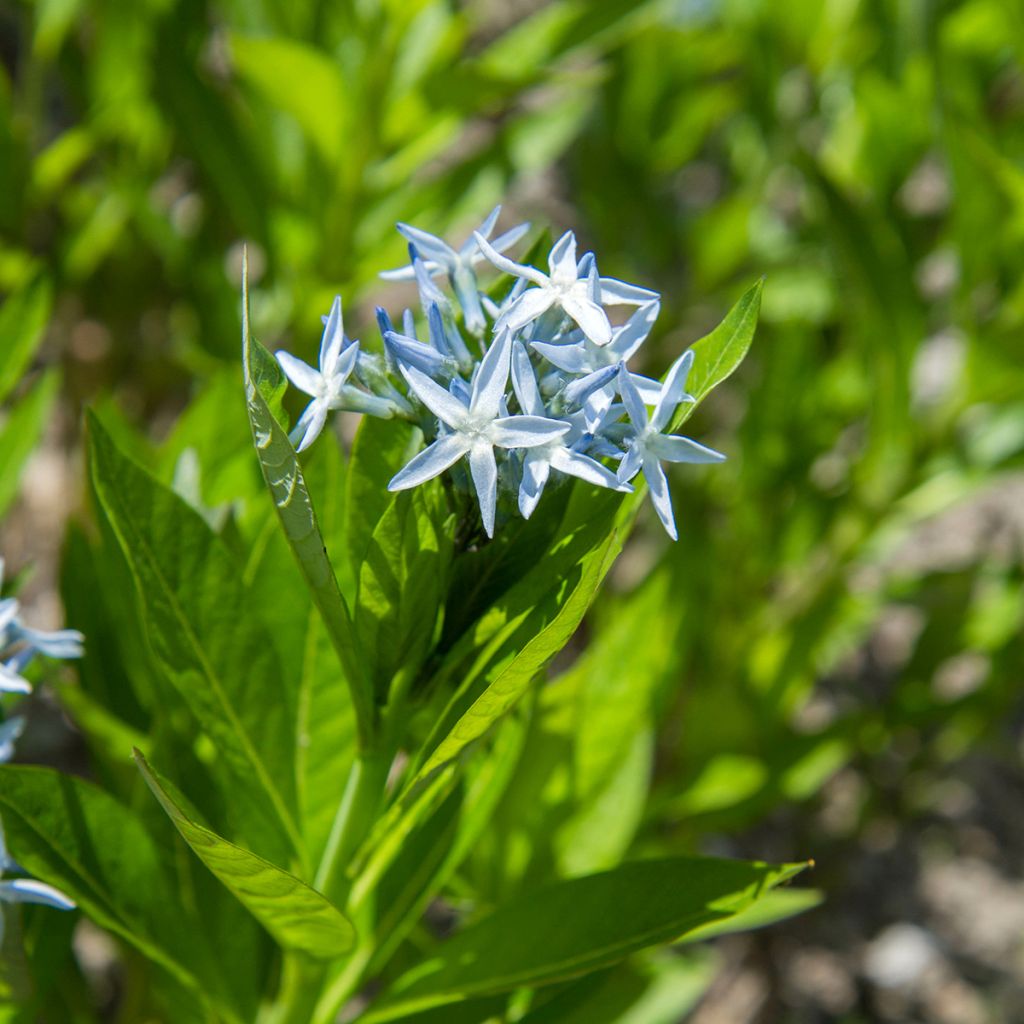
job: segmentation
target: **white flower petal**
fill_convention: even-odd
[[[575,374],[587,373],[598,368],[593,365],[592,355],[583,344],[575,345],[559,345],[542,342],[531,342],[531,347],[556,367],[568,373]]]
[[[326,422],[329,409],[327,402],[321,399],[314,399],[305,409],[288,437],[296,447],[296,452],[301,452],[310,446],[322,430]]]
[[[502,417],[493,421],[490,430],[490,438],[494,444],[504,448],[531,448],[548,443],[564,436],[571,428],[571,424],[560,420],[530,415]]]
[[[613,278],[601,277],[600,282],[603,302],[612,305],[618,304],[639,306],[660,298],[659,293],[648,289]]]
[[[473,382],[470,409],[474,416],[483,419],[493,419],[498,413],[508,384],[512,338],[509,330],[500,331],[480,363],[478,372]]]
[[[334,300],[323,331],[319,356],[319,365],[321,373],[326,376],[332,376],[344,344],[344,334],[341,298],[337,295]]]
[[[625,483],[632,479],[639,471],[643,462],[643,451],[639,445],[634,444],[627,449],[619,465],[617,472],[617,478],[620,483]]]
[[[517,331],[533,321],[546,312],[554,305],[557,299],[556,293],[547,287],[526,290],[519,298],[514,301],[502,315],[499,325],[507,326],[511,331]]]
[[[410,242],[414,245],[422,257],[437,264],[447,270],[451,270],[457,262],[457,254],[445,241],[437,236],[410,225],[401,222],[396,225],[400,233]]]
[[[484,527],[488,536],[493,538],[497,495],[497,467],[493,449],[490,445],[478,444],[470,449],[469,456],[471,474],[477,495]]]
[[[620,361],[628,361],[636,352],[647,338],[660,312],[660,302],[654,301],[641,306],[629,319],[626,323],[614,331],[614,337],[609,347]]]
[[[545,285],[549,282],[547,276],[535,268],[515,263],[500,253],[478,232],[474,232],[474,238],[484,256],[496,267],[506,273],[532,281],[539,285]]]
[[[575,234],[571,231],[566,231],[554,245],[549,254],[548,261],[551,279],[562,285],[567,285],[577,280],[578,275]]]
[[[523,413],[533,416],[543,417],[546,412],[529,356],[521,341],[516,341],[513,350],[511,371],[513,387]]]
[[[727,456],[687,437],[676,435],[654,435],[647,440],[647,449],[656,458],[673,463],[685,463],[703,464],[724,462]]]
[[[612,340],[612,329],[607,316],[601,307],[589,299],[575,294],[568,294],[561,298],[562,308],[579,326],[587,337],[595,344],[601,346],[607,345]]]
[[[545,452],[539,451],[530,451],[524,460],[522,480],[518,496],[518,506],[523,519],[529,519],[538,504],[549,476],[551,465]]]
[[[31,879],[16,879],[18,880],[0,881],[0,901],[12,903],[31,903],[45,905],[64,910],[74,909],[76,905],[74,901],[50,885]]]
[[[686,380],[694,360],[694,351],[690,348],[674,362],[667,375],[651,420],[652,428],[660,433],[666,428],[676,408],[686,396],[685,390]]]
[[[398,472],[388,484],[388,490],[392,492],[411,488],[439,475],[460,459],[469,449],[469,444],[460,434],[452,433],[441,437],[428,447],[412,458],[409,463]]]
[[[288,379],[293,385],[306,394],[315,397],[320,393],[323,378],[319,372],[315,369],[284,350],[279,350],[275,355],[283,371]]]
[[[551,465],[560,472],[577,477],[595,485],[615,489],[631,489],[628,484],[619,481],[616,475],[592,458],[567,448],[559,448],[553,450],[550,456]]]
[[[618,385],[618,390],[630,419],[637,431],[643,431],[648,426],[648,417],[645,405],[631,376],[624,366],[620,366]]]
[[[648,485],[654,507],[668,535],[674,540],[678,539],[667,478],[657,459],[650,457],[645,457],[643,461],[643,472]]]
[[[460,401],[430,378],[413,367],[401,367],[402,372],[414,392],[423,404],[441,420],[457,430],[466,422],[468,411]]]

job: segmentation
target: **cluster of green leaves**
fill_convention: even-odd
[[[987,0],[918,8],[898,2],[832,7],[811,2],[745,5],[702,14],[680,5],[677,18],[641,28],[614,54],[597,110],[566,166],[571,192],[584,220],[620,260],[607,269],[631,279],[661,282],[670,322],[700,320],[756,268],[767,275],[759,346],[698,431],[731,455],[721,472],[677,479],[681,542],[660,556],[666,584],[685,614],[675,618],[672,677],[687,680],[666,710],[652,828],[675,822],[675,841],[682,850],[710,831],[731,835],[798,801],[812,811],[822,786],[842,765],[854,765],[865,784],[843,842],[852,842],[880,816],[915,815],[932,806],[939,780],[970,750],[1007,758],[1017,741],[1008,734],[1024,659],[1021,548],[1012,508],[1024,455],[1021,220],[1024,149],[1020,71],[1024,32],[1019,13]],[[808,814],[791,826],[792,837],[822,854],[836,837],[821,833]],[[885,770],[916,781],[886,796],[874,786]],[[907,631],[886,646],[879,634],[898,618]],[[618,612],[614,595],[597,610],[597,627]],[[944,682],[957,667],[973,666],[960,688]],[[841,865],[827,884],[843,885]]]
[[[0,768],[0,806],[11,852],[27,870],[72,896],[88,917],[143,955],[153,972],[136,1007],[176,1020],[330,1021],[373,978],[386,985],[362,1019],[403,1020],[458,1003],[461,1020],[483,1022],[510,1011],[550,1017],[549,1000],[588,1006],[610,984],[669,987],[692,1000],[696,966],[650,959],[643,950],[786,917],[813,902],[814,894],[772,891],[803,867],[683,856],[629,859],[651,765],[651,695],[664,648],[652,648],[646,690],[626,686],[607,650],[637,637],[638,621],[627,619],[592,649],[605,671],[579,664],[541,690],[546,668],[574,635],[631,528],[642,495],[566,488],[542,515],[508,524],[495,541],[463,552],[452,545],[459,531],[441,483],[392,496],[380,485],[406,457],[411,429],[401,421],[364,421],[349,459],[328,442],[303,466],[287,437],[278,364],[250,335],[245,297],[245,403],[228,376],[194,404],[161,452],[144,454],[147,469],[124,450],[141,448],[115,416],[89,415],[89,462],[97,523],[72,537],[64,584],[69,615],[90,632],[81,686],[62,690],[96,759],[96,784],[39,766]],[[760,296],[758,284],[696,349],[695,392],[699,400],[732,372],[750,347]],[[556,828],[529,795],[538,765],[579,768],[578,789],[559,793]],[[65,1011],[82,986],[67,958],[68,982],[38,990],[27,1005],[44,1015]],[[442,941],[420,922],[439,901],[454,908],[460,930]],[[563,723],[579,713],[586,728],[567,736]],[[523,862],[523,842],[537,853]]]

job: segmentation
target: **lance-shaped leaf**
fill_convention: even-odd
[[[354,928],[337,908],[316,891],[296,877],[265,860],[229,842],[191,818],[137,749],[134,756],[143,777],[181,835],[206,866],[254,916],[283,948],[305,953],[315,958],[328,959],[339,956],[352,948],[355,938]]]
[[[714,330],[693,344],[694,363],[687,377],[686,389],[695,401],[681,405],[671,429],[677,429],[706,395],[735,371],[746,356],[751,344],[759,315],[763,283],[760,279],[738,301]]]
[[[51,371],[12,408],[0,433],[0,516],[4,515],[17,492],[21,471],[28,457],[41,436],[57,393],[58,377],[55,371]]]
[[[608,872],[549,884],[516,898],[441,945],[436,957],[400,978],[378,1006],[367,1015],[365,1024],[380,1024],[423,1009],[491,993],[558,982],[617,963],[638,950],[665,942],[684,941],[708,923],[724,921],[752,906],[767,892],[806,867],[801,864],[780,865],[706,858],[678,857],[628,863]]]
[[[0,402],[4,401],[22,379],[42,338],[50,313],[52,301],[52,288],[48,280],[38,277],[19,291],[10,296],[0,308]]]
[[[96,492],[127,559],[136,582],[148,638],[159,663],[217,749],[219,768],[230,776],[232,799],[229,809],[234,826],[246,844],[284,863],[304,849],[294,815],[294,697],[267,635],[267,628],[252,611],[237,563],[200,515],[118,450],[95,414],[88,414],[92,474]]]
[[[272,413],[268,398],[279,390],[282,376],[276,362],[263,347],[252,339],[249,324],[247,280],[243,274],[243,339],[247,405],[254,442],[263,475],[273,500],[281,525],[310,590],[341,663],[355,709],[360,742],[365,748],[371,741],[375,725],[375,709],[370,685],[363,670],[351,619],[332,567],[295,451],[285,431]]]

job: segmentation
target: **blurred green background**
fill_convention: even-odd
[[[54,583],[65,518],[82,502],[79,438],[81,404],[100,401],[159,442],[191,397],[238,377],[240,246],[249,242],[258,334],[309,357],[333,294],[344,294],[350,334],[372,338],[372,303],[402,301],[375,274],[404,260],[397,219],[459,240],[497,202],[540,227],[574,228],[608,273],[660,289],[664,307],[644,367],[654,374],[713,324],[757,276],[767,276],[761,328],[745,366],[694,418],[692,433],[730,455],[723,467],[674,474],[680,543],[669,547],[651,516],[624,556],[589,628],[626,682],[651,691],[653,779],[642,756],[639,785],[620,789],[621,812],[640,826],[632,851],[696,850],[780,860],[816,857],[825,906],[780,927],[718,945],[711,984],[687,1019],[700,1024],[909,1021],[967,1024],[1024,1019],[1024,645],[1024,69],[1024,8],[1010,0],[654,3],[242,0],[6,0],[0,11],[0,394],[13,388],[0,445],[6,471],[23,464],[21,494],[0,492],[3,552],[16,569],[37,566],[27,590],[41,615],[57,618]],[[12,325],[32,317],[44,335],[38,354],[8,348]],[[639,630],[657,651],[647,665],[630,647]],[[223,500],[216,478],[202,477],[207,501]]]

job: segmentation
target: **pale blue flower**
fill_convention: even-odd
[[[619,376],[619,391],[635,432],[620,464],[617,476],[620,481],[628,481],[642,470],[650,491],[655,509],[666,531],[673,540],[678,539],[667,480],[661,462],[711,463],[724,461],[724,455],[681,435],[667,435],[663,433],[680,403],[694,399],[685,392],[686,378],[693,363],[694,353],[689,349],[671,367],[658,397],[653,414],[649,417],[642,397],[629,373],[622,366]]]
[[[84,639],[81,633],[75,630],[40,631],[25,626],[19,619],[19,602],[14,598],[0,599],[0,693],[29,694],[32,689],[31,685],[21,674],[37,654],[60,659],[78,658],[82,656]],[[4,560],[0,557],[0,586],[3,580]]]
[[[411,388],[423,404],[449,429],[415,457],[388,483],[389,491],[408,489],[437,476],[467,455],[485,530],[489,536],[493,536],[497,499],[497,466],[494,448],[529,449],[555,440],[571,428],[568,423],[542,416],[528,415],[502,415],[509,368],[512,338],[508,330],[500,333],[481,362],[472,384],[468,402],[443,388],[428,376],[412,367],[402,370]]]
[[[44,905],[63,910],[75,909],[75,902],[52,886],[32,879],[0,880],[0,946],[2,946],[4,934],[4,918],[2,908],[2,903],[31,903]],[[6,871],[20,870],[7,851],[2,824],[0,822],[0,874]]]
[[[530,518],[542,495],[552,469],[584,480],[592,484],[618,490],[633,491],[628,483],[620,482],[614,474],[595,460],[582,453],[575,446],[585,437],[582,425],[578,422],[569,424],[565,433],[528,450],[523,457],[522,478],[518,498],[519,510],[524,519]],[[546,411],[526,349],[519,341],[515,343],[512,360],[512,377],[514,390],[523,413],[532,417],[545,417]]]
[[[493,249],[481,235],[475,236],[485,256],[500,270],[535,284],[536,288],[526,290],[503,314],[496,327],[506,326],[513,331],[519,330],[553,308],[559,309],[571,318],[596,345],[606,345],[612,340],[612,327],[602,307],[592,296],[593,288],[588,277],[578,277],[575,235],[569,230],[558,240],[550,251],[548,262],[550,274],[546,274],[532,267],[515,263]]]
[[[476,240],[476,234],[489,239],[501,211],[500,205],[494,208],[475,233],[470,235],[457,251],[437,236],[407,224],[398,223],[398,230],[418,250],[424,261],[424,269],[431,276],[446,272],[463,311],[466,327],[474,335],[481,336],[486,326],[473,267],[484,258]],[[525,222],[504,233],[491,243],[496,252],[504,252],[528,232],[530,225]],[[379,276],[391,280],[407,280],[417,277],[414,259],[408,266],[384,272]]]
[[[15,743],[24,730],[25,718],[19,715],[7,719],[0,724],[0,764],[9,762],[13,758]]]
[[[292,430],[290,437],[298,452],[305,450],[321,432],[330,411],[343,409],[371,414],[382,418],[391,418],[399,409],[391,399],[369,394],[348,383],[359,354],[359,341],[349,343],[345,340],[340,298],[336,298],[324,328],[319,357],[319,369],[315,369],[286,351],[277,351],[276,357],[288,379],[300,390],[312,398]]]

